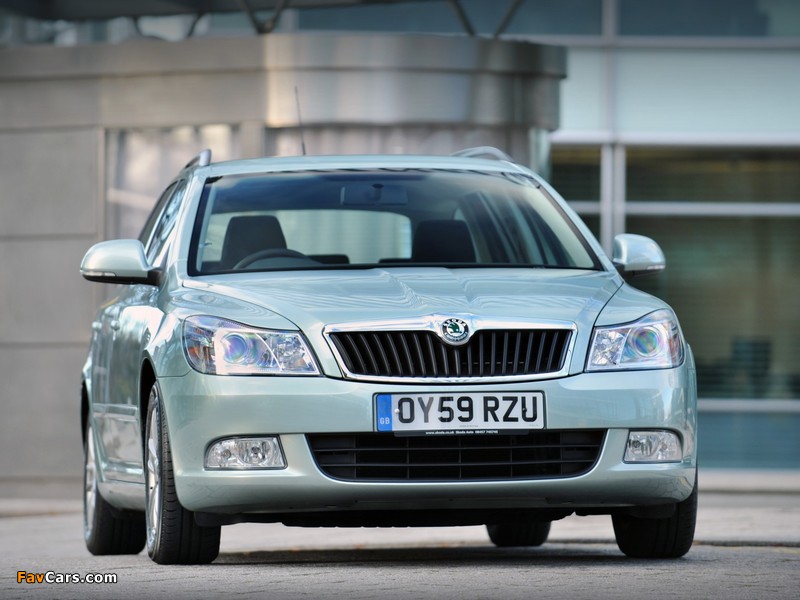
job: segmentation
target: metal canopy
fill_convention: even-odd
[[[373,4],[399,4],[413,0],[137,0],[133,2],[126,0],[0,0],[0,11],[24,17],[48,21],[75,21],[108,20],[119,17],[133,18],[138,31],[138,18],[150,16],[194,15],[195,19],[187,34],[192,35],[195,26],[200,17],[209,13],[242,12],[247,16],[255,32],[259,34],[270,33],[275,29],[284,10],[288,8],[329,8]],[[439,0],[449,5],[466,33],[472,37],[477,33],[459,0]],[[493,36],[499,37],[522,0],[514,0],[504,16],[502,24]],[[257,16],[257,11],[271,11],[270,19],[263,21]]]
[[[389,4],[406,2],[410,0],[135,0],[0,0],[0,11],[31,18],[43,20],[64,20],[69,21],[104,20],[120,17],[131,17],[185,15],[194,15],[208,13],[237,12],[252,12],[265,10],[280,11],[286,8],[301,8],[343,7],[364,4]]]

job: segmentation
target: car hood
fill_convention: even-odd
[[[532,321],[553,320],[574,322],[580,330],[591,327],[600,311],[621,285],[614,273],[582,270],[512,269],[452,269],[431,267],[419,268],[286,272],[221,275],[185,282],[186,287],[203,288],[205,297],[219,296],[245,302],[281,316],[308,334],[331,324],[420,318],[431,315],[468,315],[485,319],[512,319]],[[220,316],[240,320],[246,315],[225,314]],[[250,321],[251,325],[268,325]]]

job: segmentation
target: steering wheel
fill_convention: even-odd
[[[243,269],[261,260],[277,258],[283,258],[298,259],[307,264],[317,264],[317,262],[303,254],[294,250],[282,248],[263,250],[253,253],[245,257],[234,265],[234,269]]]

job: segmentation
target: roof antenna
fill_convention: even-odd
[[[297,113],[299,130],[301,145],[302,155],[306,157],[306,148],[304,138],[304,129],[301,115],[299,95],[298,87],[296,84],[294,88],[296,100]]]

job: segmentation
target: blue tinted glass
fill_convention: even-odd
[[[412,2],[393,5],[368,5],[345,7],[310,9],[298,11],[298,24],[300,29],[305,30],[370,31],[438,33],[463,33],[464,30],[452,8],[445,2],[430,1],[426,2]]]
[[[758,149],[733,147],[716,149],[704,148],[630,148],[627,155],[626,190],[628,201],[712,202],[751,203],[800,203],[800,152],[794,149]]]
[[[601,147],[553,147],[551,155],[551,173],[550,182],[564,198],[570,201],[599,201],[600,196],[601,154]]]
[[[431,0],[424,2],[419,2],[311,9],[299,11],[299,27],[306,30],[377,31],[451,33],[464,33],[465,29],[451,4],[444,0]],[[525,2],[518,6],[505,29],[505,33],[516,34],[543,34],[600,35],[602,27],[602,0],[537,0]],[[461,0],[461,5],[468,20],[476,32],[482,34],[493,34],[502,22],[507,12],[514,4],[513,0],[498,0],[491,2],[484,0]]]
[[[796,298],[800,297],[800,280],[797,276],[797,258],[800,254],[800,219],[785,217],[764,218],[742,217],[629,217],[626,225],[627,231],[652,237],[661,245],[666,257],[667,268],[662,274],[633,280],[633,285],[664,299],[675,309],[697,362],[698,393],[700,398],[749,399],[757,398],[800,399],[800,364],[796,357],[796,342],[800,321]]]
[[[602,0],[536,0],[523,2],[506,29],[506,33],[515,34],[577,35],[602,35]]]
[[[619,0],[619,31],[620,35],[645,36],[710,36],[753,37],[800,36],[800,2],[786,2],[766,3],[759,0],[672,0],[668,2],[661,0]]]

